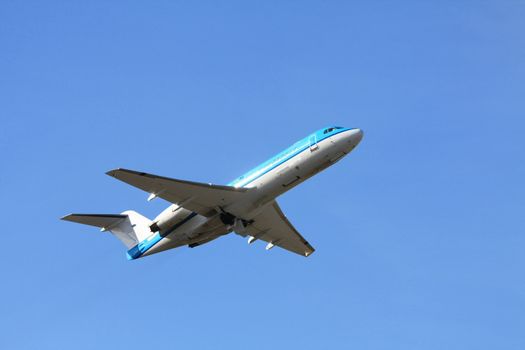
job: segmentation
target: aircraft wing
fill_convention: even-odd
[[[315,250],[299,233],[288,220],[281,210],[276,201],[266,207],[262,213],[255,217],[253,223],[246,228],[246,232],[251,236],[300,255],[309,256]]]
[[[187,209],[208,217],[214,214],[217,207],[225,206],[240,199],[243,194],[249,190],[245,188],[239,188],[201,183],[169,178],[141,172],[119,168],[105,173],[115,178],[147,192],[153,196],[162,198],[172,203],[177,204]]]

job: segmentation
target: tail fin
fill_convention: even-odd
[[[150,226],[152,221],[138,213],[129,209],[121,214],[71,214],[62,218],[62,220],[70,221],[93,226],[100,227],[102,231],[109,231],[115,236],[129,249],[145,239],[151,234]]]

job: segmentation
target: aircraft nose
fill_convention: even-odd
[[[358,143],[359,144],[363,137],[363,133],[364,134],[362,130],[358,128],[352,130],[352,134],[350,138],[350,143],[352,143],[355,147]]]

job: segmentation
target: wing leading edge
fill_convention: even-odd
[[[246,232],[251,236],[269,243],[267,249],[277,245],[282,248],[306,257],[313,253],[315,250],[299,233],[288,220],[280,208],[276,201],[266,207],[263,212],[254,218],[254,222],[246,228]]]
[[[106,174],[147,192],[153,196],[162,198],[172,203],[177,204],[187,209],[208,217],[214,214],[217,207],[225,206],[241,199],[244,193],[249,190],[245,188],[237,188],[229,186],[214,185],[176,179],[120,168],[107,172]]]

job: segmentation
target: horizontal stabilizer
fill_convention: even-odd
[[[229,186],[215,185],[175,179],[136,171],[119,168],[106,173],[117,179],[150,193],[150,198],[159,197],[204,216],[208,217],[214,214],[217,207],[224,207],[242,198],[249,189],[243,188],[237,188]]]
[[[108,228],[112,226],[116,225],[127,218],[127,215],[113,214],[71,214],[60,218],[63,220],[89,225],[102,228]]]
[[[127,248],[131,248],[151,235],[150,225],[152,224],[151,220],[132,210],[128,210],[120,214],[71,214],[63,217],[62,220],[99,227],[104,231],[109,231],[121,241]]]

